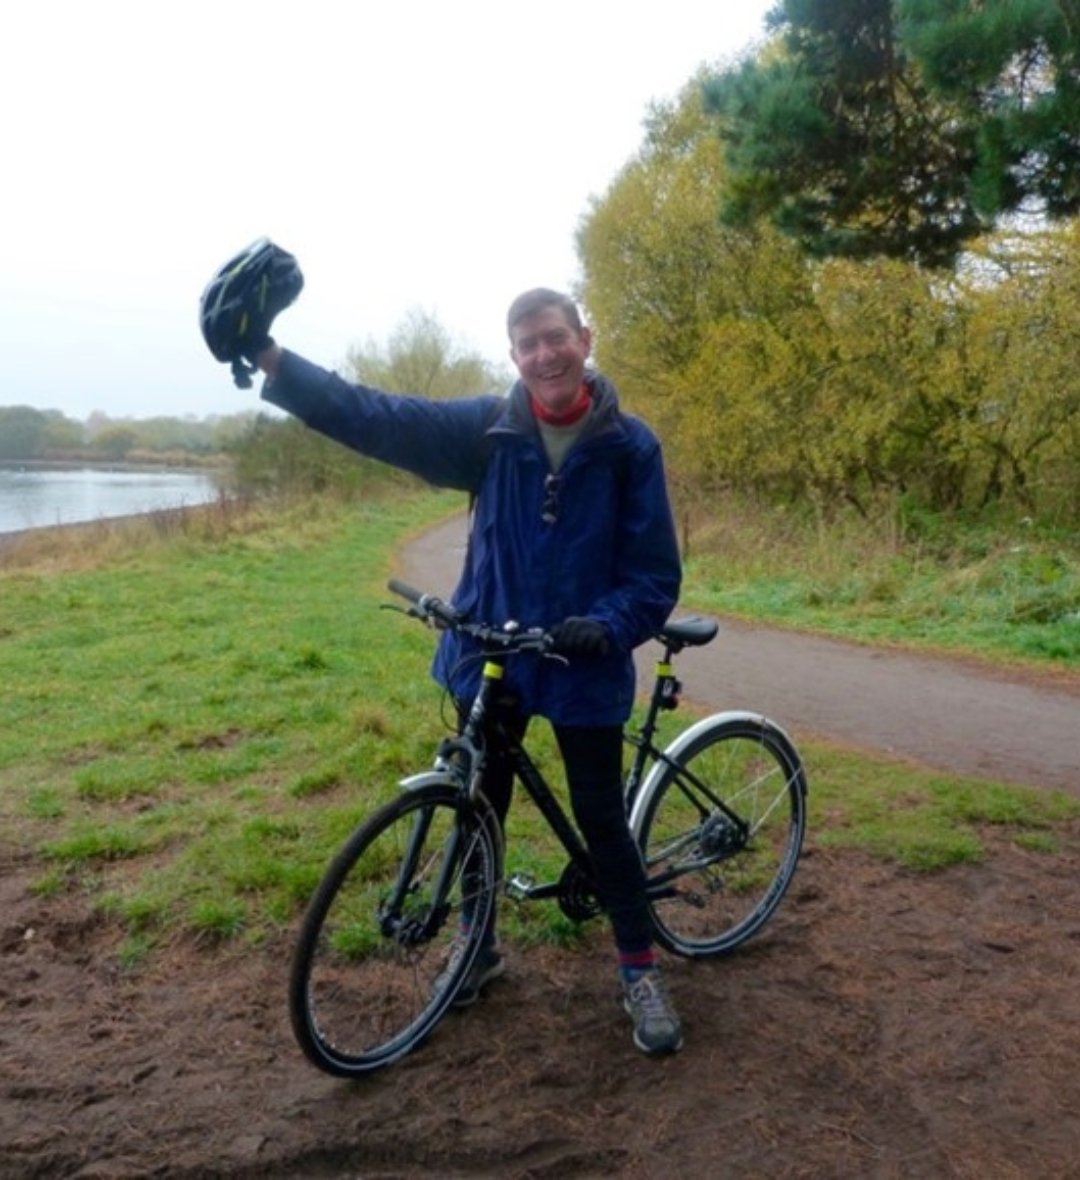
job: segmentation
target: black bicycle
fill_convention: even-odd
[[[406,613],[438,628],[452,628],[475,638],[484,656],[483,676],[460,735],[442,742],[431,770],[403,779],[400,794],[361,823],[341,849],[318,886],[302,921],[291,974],[289,1000],[293,1031],[308,1060],[331,1075],[355,1077],[390,1064],[417,1046],[449,1010],[474,960],[499,892],[521,901],[553,898],[570,918],[581,921],[600,913],[588,854],[582,839],[522,743],[506,733],[517,776],[569,857],[558,879],[539,883],[520,874],[504,880],[502,830],[483,794],[484,726],[507,661],[524,652],[555,658],[546,632],[468,622],[437,598],[393,580],[389,589],[412,603]],[[655,638],[663,647],[644,721],[625,735],[634,750],[624,785],[629,821],[647,866],[649,907],[658,943],[674,954],[697,959],[729,953],[755,934],[776,910],[797,868],[806,824],[806,779],[798,753],[785,731],[765,717],[742,711],[714,714],[691,725],[661,750],[656,743],[661,714],[678,706],[681,686],[674,673],[672,657],[687,647],[708,644],[719,630],[715,621],[694,617],[668,623]],[[465,953],[451,956],[452,944],[469,930]]]

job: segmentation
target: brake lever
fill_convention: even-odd
[[[385,610],[405,615],[407,617],[419,620],[430,626],[435,626],[434,620],[424,611],[415,606],[403,607],[393,603],[383,603],[379,605],[379,610]]]

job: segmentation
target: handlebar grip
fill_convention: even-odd
[[[389,579],[388,588],[393,592],[405,598],[414,604],[418,617],[435,620],[439,624],[454,627],[462,621],[456,611],[434,595],[422,592],[397,579]]]
[[[410,585],[392,577],[387,584],[390,591],[406,599],[415,604],[419,604],[424,595]]]

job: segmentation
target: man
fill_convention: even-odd
[[[507,316],[510,354],[520,376],[507,398],[483,397],[446,402],[389,394],[349,383],[279,347],[260,328],[242,350],[267,376],[261,396],[323,433],[364,454],[416,473],[435,485],[466,489],[475,496],[474,518],[463,574],[451,602],[461,613],[478,620],[547,628],[564,660],[514,660],[504,681],[513,700],[504,717],[519,735],[537,714],[550,720],[564,761],[573,812],[594,862],[599,896],[613,926],[624,1005],[632,1018],[635,1044],[650,1056],[675,1052],[682,1046],[682,1027],[667,995],[654,954],[642,860],[628,828],[622,797],[622,730],[635,696],[632,650],[659,630],[677,601],[680,566],[659,444],[645,424],[621,412],[612,383],[586,367],[592,340],[571,298],[554,291],[537,288],[514,299]],[[433,671],[458,701],[470,701],[480,673],[475,661],[461,660],[467,640],[443,633]],[[457,1000],[472,1003],[486,984],[504,973],[504,963],[491,929]],[[502,821],[509,807],[513,778],[502,749],[492,742],[483,790]]]

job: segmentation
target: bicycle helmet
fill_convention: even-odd
[[[256,355],[271,342],[269,330],[276,315],[293,302],[303,287],[303,277],[294,257],[265,238],[260,238],[220,268],[207,286],[200,300],[200,323],[203,336],[213,356],[222,363],[231,363],[235,383],[241,388],[251,388]]]

